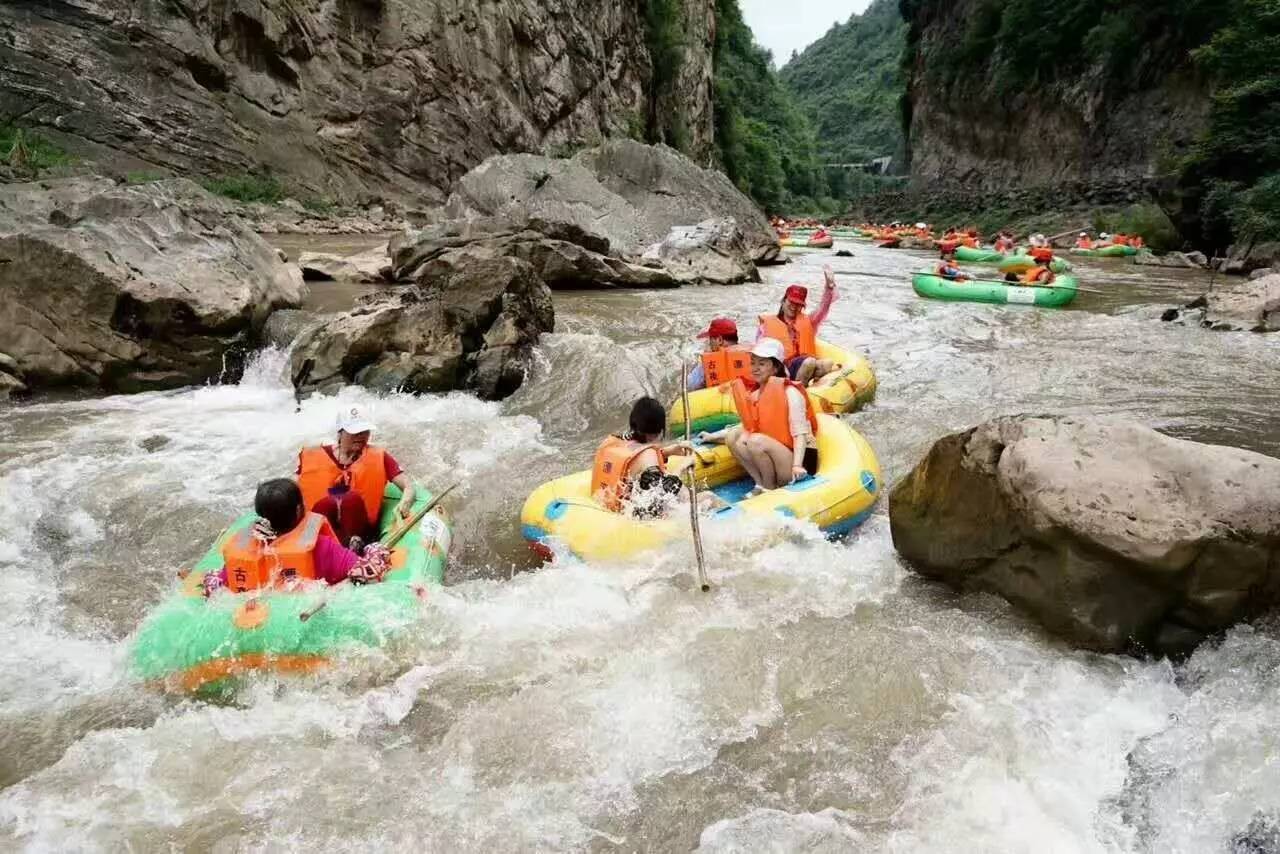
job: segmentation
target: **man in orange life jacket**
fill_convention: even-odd
[[[695,365],[688,376],[688,387],[690,391],[726,384],[739,376],[750,376],[750,362],[748,349],[739,346],[737,325],[733,320],[722,318],[712,319],[708,329],[696,336],[707,341],[707,348],[701,356],[699,364]]]
[[[621,435],[609,435],[601,444],[595,453],[590,494],[610,511],[620,512],[627,503],[636,516],[651,518],[664,515],[666,504],[664,496],[679,494],[683,484],[679,478],[666,472],[666,457],[688,447],[681,443],[665,446],[659,444],[666,428],[666,413],[662,404],[654,398],[642,397],[633,405],[629,420],[629,431]]]
[[[944,242],[940,244],[941,255],[939,263],[935,266],[935,275],[946,280],[958,282],[968,281],[968,277],[954,263],[956,248],[955,242]]]
[[[724,442],[755,483],[755,493],[778,488],[816,474],[818,462],[815,438],[818,426],[809,396],[799,384],[788,379],[783,360],[784,350],[782,342],[764,337],[751,350],[754,387],[741,379],[734,380],[731,387],[741,424],[715,433],[699,435],[700,440],[708,442]]]
[[[777,315],[760,315],[756,341],[771,338],[782,343],[784,351],[784,362],[791,379],[802,384],[807,384],[830,373],[838,367],[834,362],[817,358],[817,331],[828,315],[836,295],[834,274],[830,266],[824,266],[824,289],[819,308],[811,315],[805,313],[804,309],[807,302],[808,289],[797,284],[787,287]]]
[[[1075,247],[1081,249],[1090,250],[1094,248],[1094,243],[1089,237],[1087,232],[1081,232],[1076,240]]]
[[[356,406],[343,408],[338,419],[337,443],[305,448],[300,452],[296,474],[306,508],[327,518],[343,544],[356,543],[356,547],[377,539],[383,494],[388,483],[394,483],[403,493],[396,510],[400,517],[409,517],[415,496],[413,483],[394,458],[383,449],[368,444],[373,425]]]
[[[1052,284],[1056,277],[1050,266],[1054,257],[1051,251],[1046,254],[1034,255],[1035,250],[1033,250],[1033,256],[1036,261],[1036,266],[1028,270],[1017,284],[1028,285],[1047,285]]]

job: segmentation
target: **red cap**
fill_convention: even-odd
[[[795,303],[803,306],[807,301],[808,291],[806,287],[798,285],[792,285],[785,290],[784,300]]]
[[[715,318],[711,322],[707,330],[697,335],[698,339],[706,339],[714,337],[722,338],[732,336],[736,337],[738,333],[736,324],[733,320],[724,318]]]

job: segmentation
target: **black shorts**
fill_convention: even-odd
[[[803,456],[802,465],[806,472],[811,476],[816,476],[818,468],[818,453],[816,448],[812,447],[806,447]]]

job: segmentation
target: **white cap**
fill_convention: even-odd
[[[925,229],[927,226],[927,224],[923,222],[918,222],[915,227],[918,229]]]
[[[1105,232],[1100,232],[1100,237],[1104,239],[1108,238],[1110,236],[1109,233]]]
[[[1087,237],[1087,232],[1084,232],[1082,231],[1079,236],[1082,237]]]
[[[351,406],[339,411],[337,419],[337,429],[341,432],[345,432],[349,434],[355,434],[369,432],[374,429],[374,424],[359,407]]]
[[[774,359],[780,362],[784,362],[784,348],[781,342],[773,338],[765,337],[758,340],[751,351],[751,355],[761,358],[765,358]]]

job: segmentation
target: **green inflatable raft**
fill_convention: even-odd
[[[1092,249],[1088,249],[1074,248],[1070,250],[1073,254],[1080,255],[1086,257],[1130,257],[1138,254],[1138,249],[1129,245],[1109,245],[1104,247]]]
[[[1019,269],[1024,270],[1035,265],[1035,261],[1028,255],[1021,253],[1005,254],[990,250],[961,246],[956,249],[955,257],[958,262],[997,265],[1004,271]],[[1055,258],[1050,265],[1051,269],[1056,273],[1063,273],[1070,272],[1072,266],[1063,259]]]
[[[152,611],[139,628],[130,651],[130,670],[136,677],[167,690],[190,693],[218,691],[237,677],[256,670],[303,674],[323,667],[346,647],[380,647],[420,619],[428,588],[442,582],[452,536],[446,516],[439,506],[427,514],[392,550],[392,569],[381,582],[363,585],[314,583],[295,589],[273,589],[237,594],[223,588],[207,598],[203,594],[203,576],[222,567],[221,546],[229,536],[253,524],[256,517],[250,512],[233,521],[173,592]],[[388,484],[381,509],[381,526],[384,536],[397,522],[394,509],[400,497],[399,488]],[[415,513],[430,501],[431,495],[419,487],[414,507]]]
[[[1043,307],[1063,307],[1072,302],[1077,295],[1077,280],[1069,276],[1058,276],[1052,286],[1024,286],[991,282],[960,282],[950,281],[929,273],[917,273],[913,278],[913,288],[921,297],[952,301],[967,301],[1000,304],[1022,304]]]

